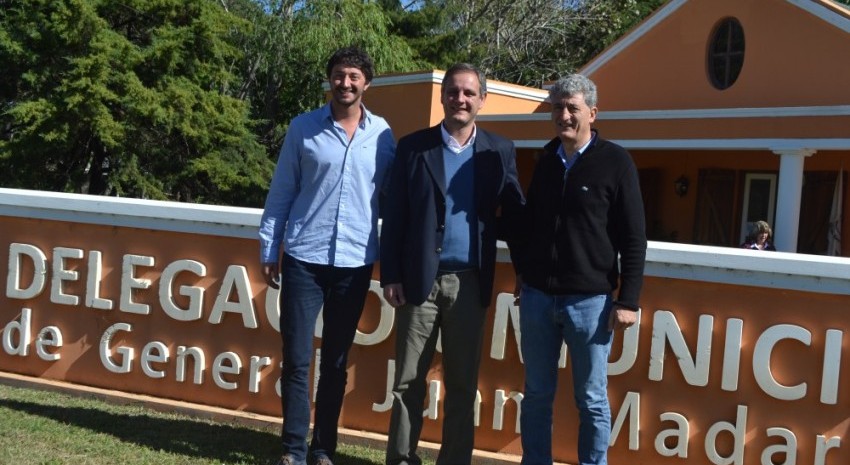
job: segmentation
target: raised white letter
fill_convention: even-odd
[[[796,465],[797,445],[796,436],[789,429],[775,427],[767,428],[767,436],[772,437],[777,436],[781,437],[785,440],[785,444],[774,444],[769,446],[764,449],[761,455],[761,465]],[[774,454],[783,454],[786,460],[781,464],[773,459]]]
[[[665,347],[665,342],[669,341],[670,346],[678,361],[679,366],[687,383],[694,386],[706,386],[708,382],[709,366],[711,347],[711,337],[713,322],[713,317],[709,315],[700,316],[696,352],[695,356],[691,357],[680,328],[672,312],[660,310],[654,314],[653,331],[650,352],[649,379],[659,381],[663,378]]]
[[[715,423],[708,429],[705,439],[705,448],[706,454],[711,462],[716,465],[743,465],[744,442],[746,429],[747,415],[747,407],[739,405],[737,409],[736,424],[723,421]],[[718,452],[716,447],[717,437],[723,431],[729,432],[733,437],[733,452],[727,457],[721,457]]]
[[[673,421],[678,427],[674,429],[667,429],[663,430],[656,436],[654,444],[657,452],[661,455],[667,457],[677,456],[681,458],[688,458],[689,432],[689,424],[686,417],[680,414],[673,412],[665,412],[660,415],[661,422],[668,421]],[[676,442],[675,447],[668,447],[667,440],[675,438]]]
[[[836,404],[837,400],[842,347],[843,331],[832,329],[826,331],[826,338],[824,352],[824,358],[822,379],[821,394],[820,401],[825,404]]]
[[[374,403],[372,405],[372,411],[377,412],[385,412],[391,410],[393,402],[393,396],[392,391],[395,369],[395,360],[389,359],[387,365],[386,391],[384,400],[382,404]]]
[[[490,357],[496,360],[504,360],[507,335],[509,323],[513,326],[513,333],[519,355],[520,362],[523,363],[522,353],[520,349],[521,345],[521,335],[519,321],[519,307],[516,303],[516,298],[513,294],[507,293],[499,293],[496,300],[493,335],[492,333]]]
[[[193,383],[199,385],[203,383],[203,373],[205,369],[205,354],[201,348],[195,347],[178,346],[176,353],[176,382],[185,382],[186,376],[186,358],[192,357],[194,364],[193,379]]]
[[[152,267],[155,263],[154,258],[149,256],[143,256],[127,254],[123,257],[121,285],[120,306],[120,310],[128,313],[149,314],[149,305],[137,303],[133,301],[133,289],[148,289],[151,285],[151,280],[142,278],[135,278],[135,266],[141,266]]]
[[[27,299],[35,297],[41,293],[44,289],[46,277],[46,266],[47,260],[46,256],[39,248],[28,244],[12,243],[9,247],[9,256],[6,295],[7,297],[17,299]],[[26,255],[31,258],[33,265],[33,279],[29,286],[25,289],[20,288],[21,280],[20,272],[22,265],[21,255]]]
[[[47,326],[40,331],[36,339],[36,352],[40,358],[46,361],[55,361],[61,358],[61,353],[51,353],[46,350],[46,347],[54,347],[61,348],[63,344],[63,339],[62,334],[59,328],[55,326]]]
[[[178,272],[189,271],[200,277],[206,276],[206,268],[202,263],[192,260],[178,260],[165,267],[160,277],[159,296],[161,306],[166,314],[177,321],[195,321],[201,318],[204,291],[204,287],[181,285],[178,294],[189,298],[188,308],[184,309],[177,306],[173,300],[172,289],[173,281]]]
[[[216,385],[223,389],[230,390],[235,390],[238,386],[236,382],[229,382],[224,379],[222,375],[225,374],[238,374],[241,372],[242,364],[241,360],[237,354],[233,352],[222,352],[214,360],[212,370],[212,377]]]
[[[243,266],[230,265],[228,268],[223,280],[208,322],[215,324],[220,324],[224,312],[230,312],[242,314],[244,328],[257,328],[258,326],[251,296],[252,294],[248,277],[247,269]],[[232,303],[229,299],[235,287],[236,293],[237,301]]]
[[[609,439],[609,446],[612,446],[616,441],[628,416],[629,421],[629,431],[628,446],[629,450],[638,450],[639,446],[639,428],[640,406],[640,394],[635,392],[627,392],[618,412],[614,422],[611,435]]]
[[[53,279],[51,285],[50,301],[56,304],[75,306],[80,301],[78,296],[63,293],[62,288],[63,281],[75,281],[79,279],[79,272],[65,268],[65,258],[80,259],[84,257],[83,251],[79,249],[60,247],[53,248]]]
[[[521,402],[525,396],[521,393],[512,390],[506,397],[505,391],[501,389],[497,389],[495,392],[495,400],[493,422],[492,429],[501,431],[503,428],[504,413],[505,405],[509,399],[513,399],[517,406],[517,411],[515,425],[515,432],[520,433]]]
[[[722,374],[721,389],[728,391],[736,391],[738,387],[742,341],[743,327],[743,320],[732,318],[727,321],[726,339],[724,352]]]
[[[841,438],[836,436],[831,437],[828,439],[823,435],[818,435],[816,439],[816,447],[814,465],[826,465],[826,454],[831,449],[840,447],[841,443]]]
[[[5,352],[11,355],[27,356],[30,343],[31,343],[31,309],[23,307],[21,315],[20,322],[13,320],[6,325],[3,332],[2,344]],[[15,330],[19,336],[17,347],[13,341],[12,334]]]
[[[131,365],[134,355],[134,349],[130,347],[119,347],[116,351],[123,356],[119,365],[112,361],[112,352],[110,348],[110,344],[114,336],[117,331],[132,331],[132,326],[126,323],[119,322],[107,328],[104,333],[100,341],[99,347],[100,359],[105,368],[114,373],[129,373],[131,370]]]
[[[782,339],[793,339],[801,342],[807,346],[811,345],[811,333],[804,328],[795,325],[781,324],[770,327],[762,333],[755,344],[753,358],[753,370],[756,381],[765,393],[775,398],[783,400],[796,400],[801,399],[806,395],[807,383],[803,382],[793,386],[786,386],[779,384],[773,376],[771,370],[771,356],[773,348]]]
[[[623,343],[621,356],[617,361],[608,363],[608,375],[611,376],[626,373],[633,366],[637,359],[639,332],[640,328],[641,316],[642,310],[636,311],[636,320],[635,324],[627,328],[623,333]]]
[[[440,381],[434,380],[429,381],[429,399],[428,408],[423,411],[423,416],[433,420],[438,419],[438,406],[440,399],[440,391],[441,385]]]
[[[252,393],[259,393],[260,372],[263,367],[271,365],[271,358],[267,357],[251,356],[250,363],[248,387],[248,391]]]
[[[395,309],[387,302],[382,293],[379,281],[371,280],[369,292],[377,296],[380,302],[380,317],[378,325],[373,332],[368,334],[356,331],[354,340],[354,344],[367,346],[381,343],[389,337],[392,331],[394,324]]]
[[[165,374],[164,370],[156,370],[151,367],[151,363],[163,363],[169,360],[169,351],[167,347],[164,343],[158,341],[154,341],[145,345],[142,350],[140,357],[140,361],[142,370],[148,377],[155,378],[163,378]]]
[[[99,251],[91,251],[89,255],[86,294],[86,307],[107,310],[113,309],[113,303],[111,300],[100,298],[100,284],[102,277],[102,253]]]

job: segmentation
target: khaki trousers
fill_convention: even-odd
[[[436,278],[430,295],[422,305],[405,305],[396,310],[396,368],[393,391],[393,404],[387,450],[386,463],[390,465],[421,465],[421,460],[416,451],[423,424],[423,412],[427,390],[426,378],[433,359],[439,335],[442,349],[443,384],[444,388],[442,443],[436,465],[470,465],[474,440],[474,402],[476,397],[484,321],[487,309],[481,306],[478,270],[441,274]]]

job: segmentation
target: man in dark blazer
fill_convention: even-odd
[[[393,390],[394,399],[388,441],[386,461],[389,465],[422,463],[416,451],[422,427],[427,375],[440,334],[443,357],[443,381],[446,391],[441,448],[437,460],[438,465],[470,464],[474,439],[474,408],[484,323],[493,288],[497,237],[511,240],[496,232],[516,230],[501,223],[519,220],[524,199],[517,177],[514,145],[511,141],[476,127],[475,117],[486,101],[486,79],[473,65],[457,64],[446,71],[440,94],[445,116],[441,124],[405,136],[399,141],[387,191],[381,235],[381,281],[387,301],[398,309],[396,320],[396,368]],[[501,206],[501,217],[497,219],[497,212]]]

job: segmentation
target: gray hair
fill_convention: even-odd
[[[456,63],[447,70],[444,76],[441,87],[441,92],[445,90],[446,83],[453,75],[465,72],[469,72],[474,74],[477,76],[479,83],[479,91],[482,96],[487,94],[487,90],[486,77],[482,71],[474,65],[467,63]]]
[[[583,75],[577,74],[571,74],[561,78],[549,88],[549,98],[551,102],[555,102],[564,98],[568,98],[579,94],[583,95],[586,104],[591,108],[597,106],[597,89],[595,84],[588,78]]]

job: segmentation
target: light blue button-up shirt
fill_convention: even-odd
[[[567,171],[573,166],[578,159],[586,150],[596,137],[596,133],[593,134],[589,141],[579,148],[572,158],[568,158],[565,151],[563,144],[559,145],[557,153],[565,167]]]
[[[330,103],[318,109],[301,115],[291,121],[278,161],[266,201],[259,232],[262,264],[277,262],[282,242],[287,254],[305,262],[342,267],[357,267],[372,263],[378,259],[378,196],[395,154],[394,137],[386,121],[362,107],[363,116],[350,142],[343,127],[333,120]]]

